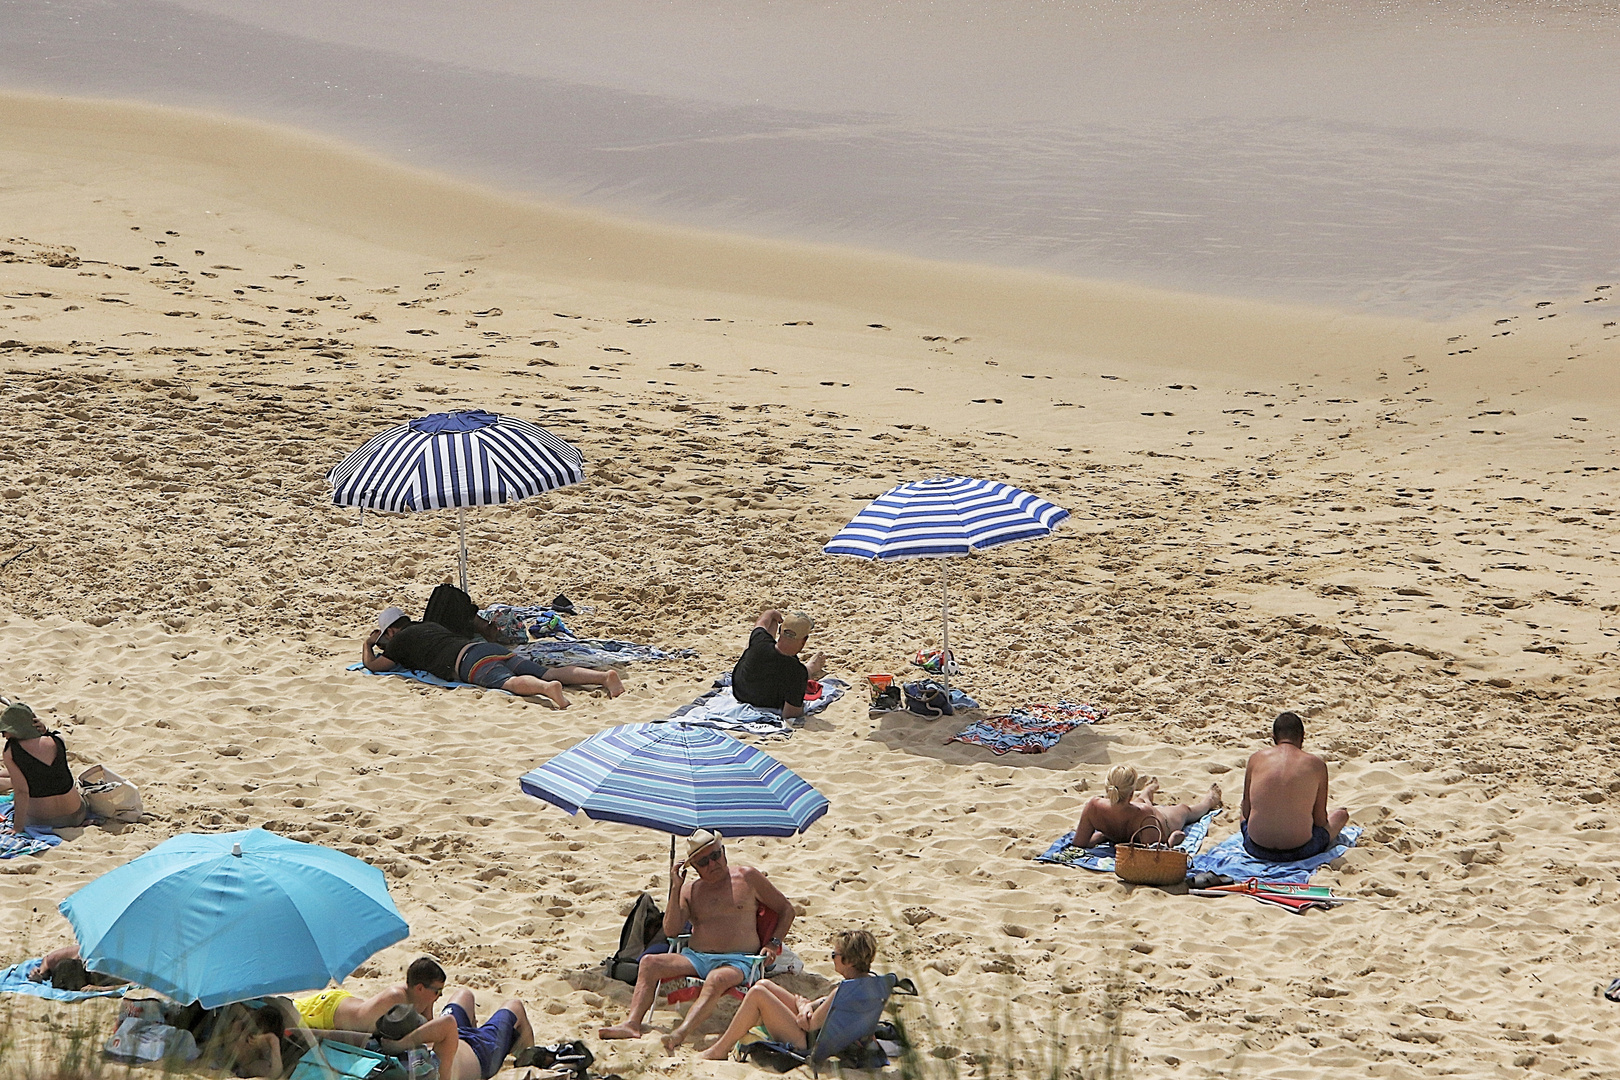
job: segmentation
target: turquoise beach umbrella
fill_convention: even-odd
[[[232,833],[176,836],[82,888],[58,905],[74,929],[86,967],[154,989],[179,1002],[199,1001],[205,1008],[261,996],[322,988],[345,977],[377,951],[406,937],[410,930],[390,898],[382,872],[359,859],[325,847],[289,840],[259,828]]]

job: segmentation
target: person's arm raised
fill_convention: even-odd
[[[756,621],[756,627],[765,629],[775,637],[784,618],[783,614],[779,609],[769,608],[763,611]]]
[[[689,900],[686,893],[685,886],[687,867],[683,859],[671,862],[670,873],[670,887],[663,919],[663,927],[666,937],[672,939],[683,932],[689,920]]]

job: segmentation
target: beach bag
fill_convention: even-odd
[[[133,1016],[127,1016],[121,1020],[115,1032],[104,1045],[105,1054],[117,1060],[128,1063],[139,1063],[169,1060],[189,1062],[196,1059],[200,1052],[191,1032]]]
[[[907,710],[930,719],[954,715],[955,711],[949,692],[938,682],[931,680],[916,681],[904,685],[905,705]]]
[[[131,782],[102,765],[92,765],[80,774],[79,781],[82,797],[89,813],[106,820],[114,820],[125,823],[138,823],[142,817],[142,801],[137,787]]]
[[[1163,834],[1156,824],[1147,823],[1133,833],[1130,843],[1116,845],[1115,858],[1115,873],[1120,880],[1134,884],[1161,886],[1179,883],[1185,880],[1188,867],[1188,856],[1186,852],[1171,847],[1161,842],[1150,844],[1136,844],[1137,839],[1145,830],[1152,829]]]
[[[623,925],[618,949],[604,963],[604,973],[616,980],[635,985],[639,972],[639,960],[652,946],[668,943],[663,928],[663,914],[650,894],[643,891],[633,906]]]
[[[744,1045],[740,1048],[747,1060],[758,1068],[783,1074],[808,1062],[807,1052],[787,1044],[773,1041],[759,1040]]]

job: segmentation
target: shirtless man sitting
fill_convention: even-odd
[[[628,1017],[623,1024],[598,1030],[601,1039],[637,1039],[646,1032],[642,1022],[653,1003],[660,981],[694,976],[703,979],[702,990],[683,1020],[662,1040],[666,1051],[674,1051],[707,1018],[725,992],[745,982],[752,955],[762,952],[778,956],[794,917],[793,905],[757,868],[729,865],[721,834],[700,829],[687,840],[687,859],[672,863],[670,889],[662,928],[672,940],[691,922],[691,939],[685,952],[642,956]],[[778,913],[776,937],[761,943],[756,927],[758,905],[762,904]],[[697,879],[687,882],[688,867],[697,871]]]
[[[1132,766],[1120,764],[1113,767],[1107,777],[1106,795],[1092,798],[1085,805],[1076,827],[1072,844],[1081,847],[1091,847],[1106,840],[1121,843],[1130,843],[1138,832],[1146,827],[1148,834],[1142,838],[1144,842],[1178,844],[1184,839],[1186,826],[1223,804],[1219,785],[1212,784],[1204,796],[1192,803],[1158,807],[1152,803],[1159,786],[1156,779],[1151,780],[1137,793],[1138,774]]]
[[[1351,816],[1346,808],[1327,809],[1329,777],[1324,760],[1302,749],[1304,735],[1302,719],[1292,711],[1280,713],[1273,725],[1274,746],[1255,752],[1247,761],[1241,810],[1244,847],[1253,858],[1271,862],[1292,862],[1317,856],[1332,846]]]

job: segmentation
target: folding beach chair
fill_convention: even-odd
[[[820,1066],[832,1057],[839,1057],[841,1065],[848,1068],[881,1068],[890,1064],[887,1055],[874,1036],[892,994],[917,996],[917,989],[911,980],[890,973],[843,980],[833,991],[833,1000],[821,1029],[810,1034],[808,1050],[801,1050],[782,1043],[762,1041],[747,1044],[741,1049],[755,1065],[783,1072],[806,1062],[818,1076]]]
[[[669,988],[665,993],[665,1001],[672,1005],[685,1004],[700,996],[703,980],[691,977],[676,980],[667,980],[660,984],[660,989]],[[764,952],[750,956],[751,965],[742,984],[726,992],[740,1001],[745,996],[747,988],[762,979],[770,958]],[[760,903],[756,911],[756,931],[761,942],[767,942],[774,936],[779,917],[778,912]],[[671,951],[677,954],[686,950],[690,935],[682,934],[671,940]]]

